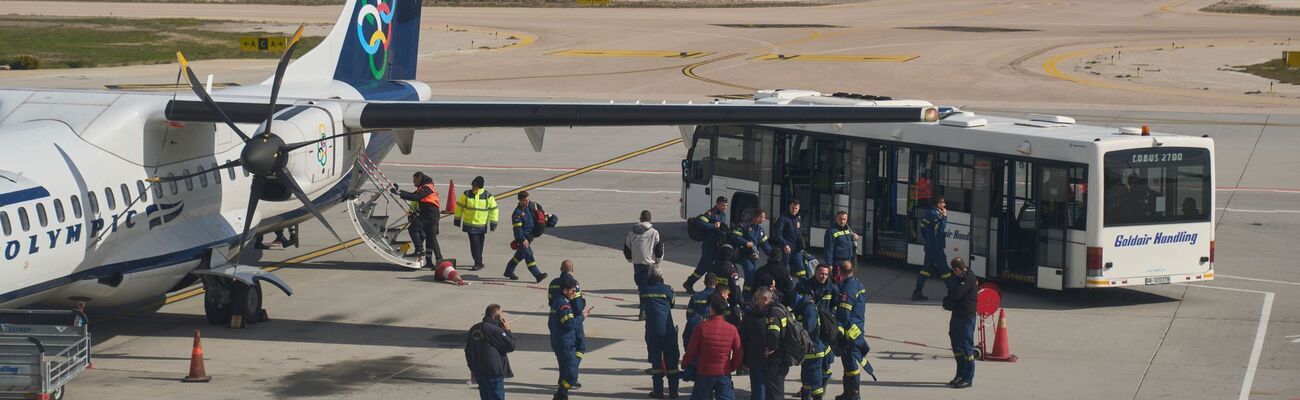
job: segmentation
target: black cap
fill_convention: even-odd
[[[716,199],[715,203],[728,203],[728,199],[724,196],[720,196]]]
[[[479,187],[484,187],[484,183],[485,181],[483,177],[481,176],[476,176],[472,181],[472,185]]]

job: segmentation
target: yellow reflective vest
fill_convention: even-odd
[[[495,226],[499,219],[497,203],[494,196],[481,188],[473,192],[467,190],[459,195],[454,216],[455,221],[461,225],[463,230],[467,232],[486,232],[490,224]]]

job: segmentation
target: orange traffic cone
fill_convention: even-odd
[[[455,212],[456,208],[456,201],[457,199],[454,184],[454,180],[449,180],[449,189],[448,195],[446,198],[447,203],[444,210],[444,214],[451,214]]]
[[[206,375],[204,364],[204,354],[201,345],[199,330],[195,330],[193,346],[190,367],[189,375],[181,380],[182,382],[193,383],[198,382],[205,383],[210,381],[211,377]]]
[[[1010,353],[1008,334],[1005,315],[1005,310],[1000,310],[999,315],[999,321],[996,329],[995,340],[991,354],[984,355],[983,360],[988,361],[1014,362],[1018,360],[1017,356]]]

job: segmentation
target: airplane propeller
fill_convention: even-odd
[[[244,146],[238,159],[219,166],[213,170],[241,167],[253,177],[244,225],[240,238],[236,262],[243,252],[243,247],[248,238],[252,220],[261,196],[268,185],[280,184],[296,197],[326,228],[341,243],[340,237],[297,183],[287,168],[288,153],[296,149],[339,137],[369,132],[350,132],[297,143],[287,143],[272,131],[272,123],[277,109],[276,104],[281,85],[289,62],[303,32],[301,25],[291,39],[277,66],[271,89],[267,115],[261,132],[251,137],[238,128],[235,123],[209,95],[181,52],[177,52],[177,58],[193,92],[243,140]],[[173,182],[213,171],[209,170],[186,175],[148,178],[148,182]]]

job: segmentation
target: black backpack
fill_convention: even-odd
[[[534,238],[542,236],[545,232],[547,228],[556,226],[559,218],[554,215],[547,215],[542,205],[536,202],[531,202],[529,209],[531,215],[534,219],[534,225],[532,231],[532,235]]]
[[[780,348],[782,357],[780,361],[782,365],[788,367],[801,364],[807,354],[809,354],[813,349],[811,337],[802,324],[797,321],[781,304],[773,304],[773,310],[780,310],[772,313],[774,318],[785,318],[787,322],[786,327],[782,332]]]
[[[833,347],[840,336],[838,329],[839,325],[837,320],[833,313],[829,311],[826,307],[820,306],[816,307],[819,319],[818,324],[819,330],[818,334],[823,343]]]
[[[693,219],[692,221],[688,221],[687,228],[689,238],[695,241],[703,241],[707,239],[708,234],[695,223]]]

